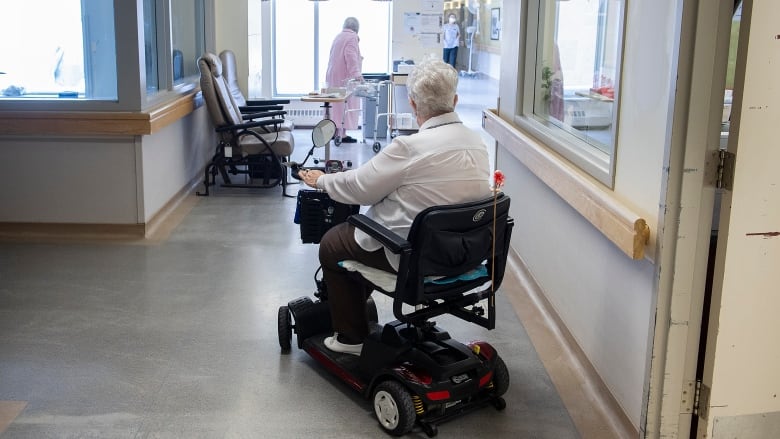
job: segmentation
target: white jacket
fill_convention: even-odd
[[[365,214],[405,239],[416,215],[426,208],[436,205],[455,204],[483,199],[492,195],[490,184],[490,168],[487,147],[478,133],[464,126],[456,113],[452,112],[428,119],[424,122],[416,134],[397,137],[370,160],[356,169],[319,176],[316,186],[326,191],[332,199],[343,203],[370,206]],[[355,239],[364,250],[373,251],[380,248],[381,244],[360,230],[356,230]],[[386,251],[386,256],[393,267],[398,268],[399,256]]]

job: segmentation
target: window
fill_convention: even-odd
[[[352,16],[358,19],[360,26],[359,36],[361,53],[363,57],[363,73],[385,73],[389,71],[390,25],[391,2],[340,0],[332,0],[325,2],[315,2],[308,0],[284,0],[273,2],[273,14],[274,38],[273,45],[274,69],[273,88],[275,96],[291,96],[302,95],[314,90],[318,90],[324,81],[332,41],[341,30],[345,18]]]
[[[196,77],[199,75],[197,60],[205,51],[205,7],[204,0],[172,0],[168,1],[152,0],[145,0],[143,5],[146,84],[147,95],[153,95],[159,91],[186,86],[197,81]],[[161,20],[165,16],[169,16],[170,20]],[[170,40],[170,45],[164,43]]]
[[[26,0],[3,3],[3,23],[0,27],[0,98],[21,98],[44,99],[76,98],[102,100],[117,100],[116,56],[113,3],[99,0]]]
[[[159,89],[159,85],[157,45],[157,13],[155,4],[155,0],[144,0],[143,5],[143,20],[145,60],[146,84],[147,94],[155,94]]]
[[[557,151],[607,185],[611,186],[616,130],[616,107],[621,55],[622,31],[625,11],[623,0],[536,0],[529,3],[527,30],[526,65],[518,123],[531,130]]]
[[[121,17],[139,12],[135,2],[118,2],[103,0],[26,0],[4,2],[2,12],[4,19],[0,32],[0,105],[50,109],[81,108],[136,110],[151,103],[137,93],[139,77],[147,96],[158,94],[157,100],[166,98],[160,91],[179,92],[192,87],[198,80],[197,58],[205,51],[205,16],[206,0],[142,0],[142,22],[137,30],[131,27],[115,29],[115,16]],[[132,57],[117,58],[117,53],[132,53],[139,50],[137,36],[141,37],[143,60],[140,66],[127,63]],[[123,65],[118,76],[118,64]]]
[[[199,74],[197,60],[205,52],[205,31],[204,0],[170,0],[171,32],[171,69],[174,84],[180,84],[185,78],[194,76]]]

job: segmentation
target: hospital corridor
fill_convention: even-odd
[[[634,2],[622,0],[12,0],[5,3],[0,33],[0,439],[510,438],[526,439],[771,439],[780,431],[779,319],[780,249],[780,154],[773,128],[780,119],[779,1],[771,0]],[[359,291],[374,291],[365,305]]]
[[[279,190],[216,188],[209,197],[190,196],[174,217],[150,238],[129,241],[19,239],[0,242],[0,437],[5,438],[353,438],[382,437],[370,403],[314,363],[304,351],[294,348],[288,353],[279,352],[276,318],[278,307],[295,298],[313,293],[318,245],[301,243],[299,226],[293,223],[296,199],[279,196]],[[440,437],[550,438],[557,439],[580,437],[506,294],[499,292],[496,330],[488,331],[454,318],[443,317],[436,322],[459,340],[485,339],[498,348],[509,369],[511,379],[506,410],[483,409],[440,426]],[[461,77],[457,110],[467,125],[479,129],[486,97],[495,96],[495,81]],[[360,163],[374,155],[369,143],[333,145],[332,157]],[[311,128],[296,128],[297,154],[304,154],[311,143]],[[375,292],[380,321],[392,320],[390,300]],[[508,279],[501,290],[522,288]],[[408,437],[426,437],[418,428]]]

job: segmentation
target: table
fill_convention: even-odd
[[[324,119],[330,119],[330,113],[331,103],[338,102],[343,102],[345,103],[352,93],[347,91],[343,93],[328,93],[304,95],[300,98],[302,102],[318,102],[323,103],[324,111]],[[325,147],[325,161],[330,160],[330,149],[331,141],[329,140]]]

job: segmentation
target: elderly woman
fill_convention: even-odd
[[[326,81],[329,87],[344,87],[349,80],[363,80],[362,73],[362,57],[359,47],[359,21],[354,17],[347,17],[343,23],[342,30],[334,39],[331,46],[328,65],[326,72]],[[345,114],[344,103],[332,103],[331,119],[337,124],[342,142],[353,143],[357,140],[347,135],[346,130],[353,130],[357,128],[358,115],[357,111],[350,111]],[[347,110],[360,110],[360,102],[358,98],[352,97],[346,100]]]
[[[415,134],[397,137],[378,154],[357,169],[327,175],[314,169],[301,174],[307,185],[327,191],[330,197],[342,203],[369,205],[366,215],[402,237],[406,237],[416,215],[427,207],[475,201],[491,195],[488,150],[479,134],[464,126],[454,109],[458,99],[457,94],[458,75],[455,69],[441,60],[430,60],[417,65],[409,75],[407,83],[409,101],[421,129]],[[380,243],[347,223],[342,223],[328,230],[320,242],[319,257],[327,290],[333,328],[336,333],[324,341],[330,350],[359,355],[369,330],[365,303],[371,292],[351,279],[337,263],[343,260],[357,260],[368,266],[391,272],[397,271],[399,257],[384,249]]]

